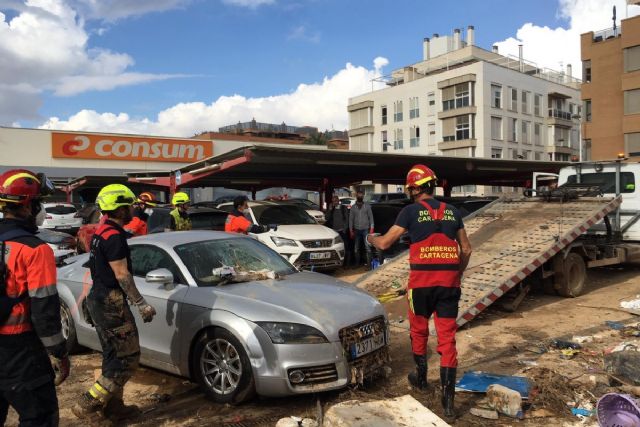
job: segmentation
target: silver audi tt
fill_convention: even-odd
[[[337,389],[380,371],[388,361],[388,335],[387,320],[382,305],[367,293],[329,276],[311,272],[299,272],[276,252],[252,238],[213,231],[191,231],[162,233],[130,239],[133,272],[137,286],[146,300],[156,308],[158,314],[151,323],[143,323],[136,310],[132,310],[140,332],[141,362],[145,365],[186,377],[200,384],[207,395],[216,401],[238,403],[249,399],[256,393],[266,396],[280,396]],[[68,265],[58,269],[58,289],[62,304],[63,333],[67,336],[70,350],[79,345],[100,351],[100,344],[94,329],[84,318],[82,306],[92,284],[88,266],[88,254],[67,260]]]

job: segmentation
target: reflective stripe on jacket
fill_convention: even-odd
[[[429,211],[430,219],[436,223],[436,231],[422,241],[414,242],[410,245],[410,269],[409,288],[429,287],[433,286],[460,287],[460,274],[459,270],[460,262],[458,242],[441,232],[441,222],[445,214],[446,204],[441,202],[437,211],[424,201],[420,203]]]

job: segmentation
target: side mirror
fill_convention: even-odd
[[[153,283],[162,284],[170,290],[169,287],[173,288],[174,282],[174,278],[172,272],[165,268],[161,268],[159,269],[153,270],[147,273],[145,279],[147,283]]]

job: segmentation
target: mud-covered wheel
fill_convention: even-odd
[[[582,294],[584,290],[586,281],[586,266],[583,258],[578,254],[573,252],[568,254],[566,258],[563,258],[561,253],[554,258],[553,264],[554,266],[554,286],[559,296],[568,297],[576,297]]]
[[[66,304],[61,300],[60,303],[61,329],[62,334],[66,341],[66,348],[69,353],[75,352],[81,349],[81,346],[78,344],[75,323],[70,311]]]
[[[208,397],[219,403],[238,404],[251,399],[255,394],[255,384],[250,361],[242,345],[234,336],[224,329],[213,329],[205,332],[198,340],[195,345],[191,360],[193,376]]]

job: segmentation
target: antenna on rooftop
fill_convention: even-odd
[[[617,36],[616,18],[616,7],[614,4],[613,9],[613,18],[612,16],[613,24],[613,28],[614,36]]]

